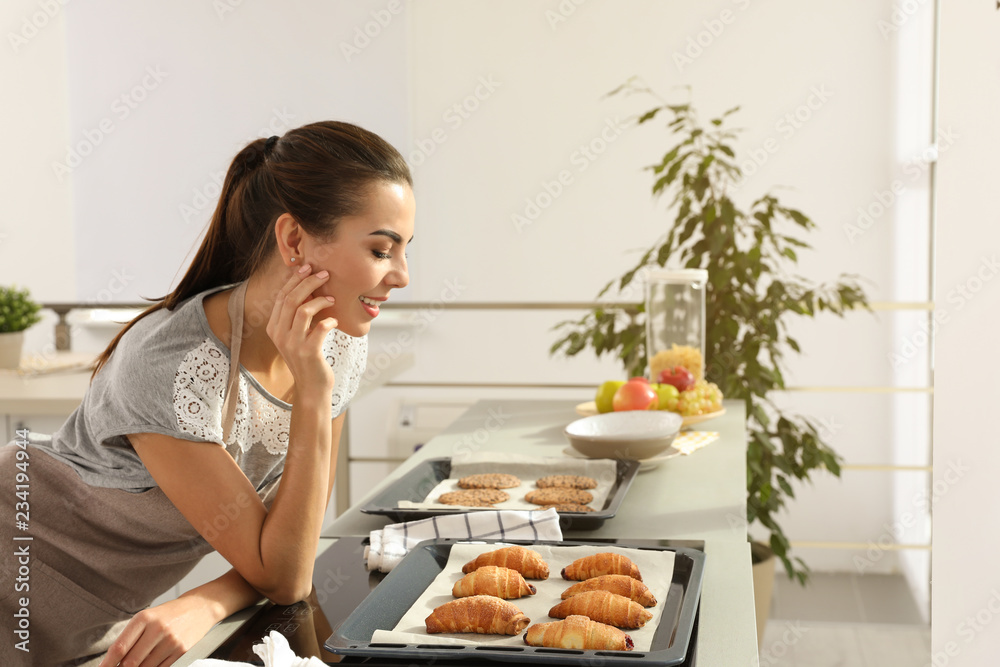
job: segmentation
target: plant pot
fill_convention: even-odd
[[[24,334],[23,330],[18,332],[0,333],[0,368],[5,369],[18,369],[20,365],[23,345]]]
[[[758,648],[761,646],[773,596],[776,564],[776,559],[772,550],[763,543],[751,542],[752,572]]]

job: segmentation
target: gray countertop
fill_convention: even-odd
[[[725,415],[694,427],[699,430],[719,432],[721,438],[688,456],[670,458],[654,469],[638,473],[616,516],[593,531],[569,530],[563,534],[568,539],[602,538],[667,539],[692,539],[705,541],[706,562],[700,611],[697,663],[699,667],[754,667],[758,665],[750,554],[745,517],[746,444],[745,415],[742,402],[727,401]],[[360,510],[372,496],[427,458],[448,457],[462,450],[498,450],[545,456],[558,456],[568,444],[562,432],[565,425],[578,418],[572,401],[492,401],[480,401],[390,474],[360,502],[348,509],[324,531],[318,550],[323,551],[337,536],[364,535],[389,523],[385,516],[364,514]],[[184,664],[209,654],[237,627],[235,616],[218,626],[177,664]]]

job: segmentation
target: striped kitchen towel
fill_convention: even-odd
[[[558,541],[563,539],[557,511],[551,508],[546,510],[537,511],[531,510],[475,511],[456,514],[439,515],[426,519],[389,525],[370,533],[370,545],[366,546],[364,555],[369,571],[389,572],[415,545],[424,540],[442,538],[497,540],[545,540]]]

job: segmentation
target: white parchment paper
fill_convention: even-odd
[[[633,638],[635,651],[650,651],[653,636],[660,620],[663,604],[668,594],[674,566],[674,552],[625,548],[612,545],[566,546],[534,545],[526,547],[537,552],[549,566],[550,574],[547,580],[525,579],[538,590],[535,595],[509,600],[531,619],[531,625],[559,620],[548,616],[548,611],[561,601],[561,593],[577,582],[562,579],[561,570],[578,558],[596,553],[611,552],[627,556],[639,567],[643,580],[657,600],[657,605],[646,610],[654,614],[642,629],[622,629]],[[466,634],[427,634],[425,620],[435,608],[455,599],[452,595],[453,584],[464,576],[462,566],[482,553],[501,548],[504,544],[456,543],[452,547],[447,565],[405,614],[392,631],[376,630],[370,642],[377,643],[495,645],[524,646],[523,632],[517,636]]]
[[[502,490],[510,495],[510,500],[495,504],[492,509],[509,510],[535,510],[541,506],[524,501],[524,495],[537,488],[535,482],[540,478],[551,475],[576,475],[590,477],[598,481],[598,487],[586,490],[593,495],[593,500],[587,505],[598,511],[603,510],[607,499],[617,480],[617,462],[609,459],[593,459],[579,460],[566,457],[539,457],[499,452],[477,452],[462,458],[453,458],[450,477],[442,481],[428,493],[422,502],[400,501],[396,504],[399,508],[422,509],[452,509],[463,506],[439,504],[434,501],[444,493],[461,490],[457,480],[470,475],[488,473],[505,473],[517,476],[521,482],[521,486]]]

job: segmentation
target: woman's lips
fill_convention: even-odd
[[[386,300],[385,298],[381,299],[375,299],[371,297],[358,297],[362,307],[370,317],[375,318],[379,314],[380,310],[378,302]],[[365,302],[367,300],[374,303]]]

